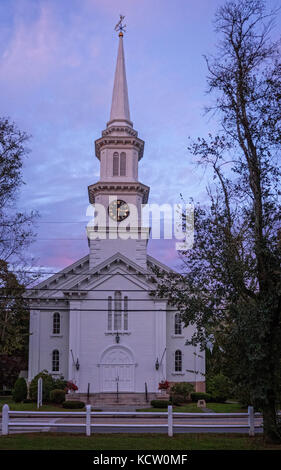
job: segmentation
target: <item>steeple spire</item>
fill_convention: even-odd
[[[120,29],[119,36],[119,41],[117,61],[116,65],[114,83],[110,116],[110,120],[107,124],[107,126],[116,125],[118,121],[124,125],[124,121],[126,121],[126,125],[132,126],[132,123],[130,119],[129,102],[128,97],[128,92],[126,76],[125,61],[124,55],[123,40],[123,33]]]

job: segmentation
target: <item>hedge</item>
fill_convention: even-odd
[[[167,408],[167,406],[171,404],[168,400],[152,400],[151,402],[151,406],[155,408]]]
[[[65,402],[65,394],[66,396],[65,390],[57,389],[55,389],[50,391],[50,401],[57,404],[61,404],[61,403]]]
[[[81,409],[85,407],[85,403],[80,401],[76,401],[78,400],[74,401],[66,401],[62,403],[63,408],[74,409]]]
[[[205,400],[207,402],[211,401],[212,398],[210,394],[201,392],[194,392],[189,396],[191,396],[191,400],[194,402],[197,402],[199,400]]]

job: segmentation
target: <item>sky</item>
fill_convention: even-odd
[[[145,141],[145,151],[139,167],[139,180],[150,187],[150,203],[179,203],[181,193],[187,201],[191,196],[195,201],[205,201],[207,177],[195,164],[187,149],[189,136],[195,138],[216,131],[216,121],[204,113],[204,106],[210,103],[211,97],[207,94],[206,67],[203,55],[214,53],[217,37],[214,32],[213,19],[221,0],[0,0],[0,115],[10,117],[20,128],[32,136],[28,145],[30,153],[24,163],[23,176],[25,183],[19,194],[18,207],[27,211],[37,209],[41,215],[36,228],[37,240],[30,248],[30,255],[35,258],[35,264],[53,271],[63,268],[88,253],[86,234],[88,197],[87,186],[99,180],[99,162],[94,153],[94,141],[99,138],[109,118],[118,40],[114,27],[121,13],[126,16],[127,31],[124,38],[125,55],[131,118],[140,138]],[[179,261],[173,240],[150,240],[148,252],[169,266],[176,267]],[[277,5],[276,1],[267,0],[269,5]]]

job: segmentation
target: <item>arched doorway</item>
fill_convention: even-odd
[[[113,346],[105,351],[102,355],[100,363],[100,383],[102,392],[116,392],[118,387],[119,392],[134,392],[134,386],[135,380],[134,376],[135,370],[135,365],[132,353],[127,348],[120,346]]]

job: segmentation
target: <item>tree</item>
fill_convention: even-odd
[[[27,261],[25,253],[27,248],[34,239],[33,224],[37,215],[35,212],[28,213],[20,212],[16,209],[16,205],[20,187],[24,183],[22,177],[22,169],[23,161],[28,153],[26,145],[29,137],[26,133],[19,130],[16,125],[5,118],[0,118],[0,363],[1,367],[0,382],[1,386],[13,383],[19,371],[26,362],[28,342],[28,309],[26,303],[23,299],[24,285],[35,277],[28,274],[25,267]],[[17,276],[12,271],[15,266],[17,270]]]
[[[276,403],[281,383],[280,359],[281,355],[281,315],[280,172],[279,167],[281,135],[281,68],[278,45],[270,40],[276,10],[266,13],[263,0],[241,0],[228,2],[217,10],[215,21],[216,30],[220,37],[216,56],[207,58],[209,92],[216,98],[211,108],[217,118],[221,128],[220,134],[191,142],[189,149],[200,165],[208,166],[214,179],[207,188],[210,204],[205,206],[197,204],[195,208],[195,242],[192,249],[182,255],[187,273],[179,277],[174,274],[166,275],[161,272],[156,294],[167,298],[171,304],[177,307],[185,324],[196,324],[196,330],[190,342],[194,344],[201,343],[203,349],[215,336],[224,353],[225,371],[232,381],[249,392],[251,403],[263,410],[265,440],[272,442],[281,442],[276,421]]]
[[[10,355],[21,350],[26,349],[27,342],[29,334],[28,331],[28,307],[27,302],[22,296],[25,290],[24,286],[19,283],[15,275],[9,271],[7,263],[1,260],[0,261],[0,354]]]
[[[19,130],[15,124],[10,122],[7,118],[0,118],[0,259],[10,262],[16,259],[22,258],[24,251],[34,239],[34,235],[32,227],[37,215],[36,212],[27,213],[15,211],[15,206],[20,187],[24,184],[22,177],[22,170],[23,160],[29,152],[26,146],[29,137],[26,133]]]

